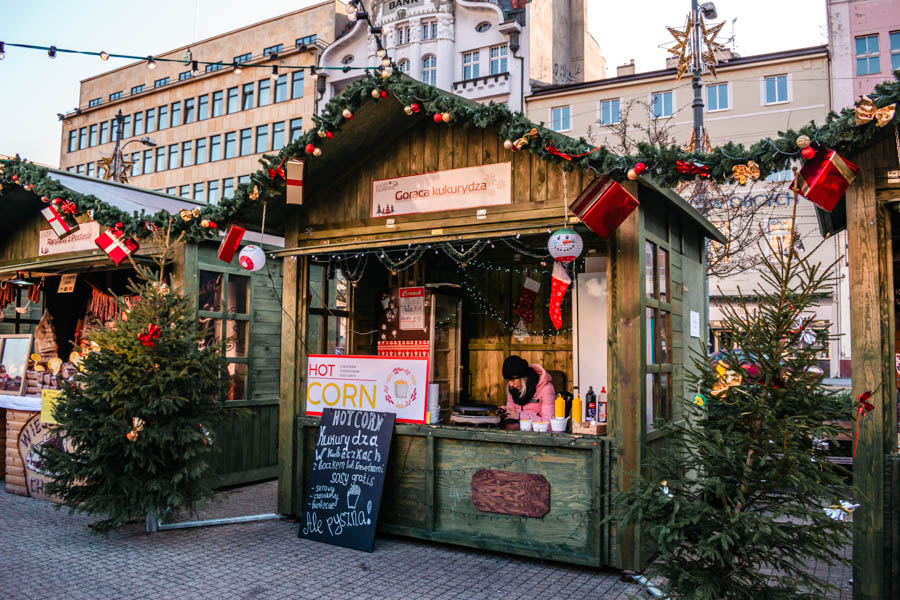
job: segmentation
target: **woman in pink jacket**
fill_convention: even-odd
[[[552,383],[550,374],[538,364],[529,364],[521,357],[513,355],[505,360],[502,367],[502,373],[508,384],[508,397],[506,406],[500,409],[501,416],[508,420],[529,419],[533,421],[544,421],[549,422],[555,413],[555,404],[556,392]]]

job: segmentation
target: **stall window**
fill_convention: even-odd
[[[646,241],[644,258],[645,266],[645,342],[647,431],[655,429],[658,422],[672,417],[672,376],[673,366],[671,322],[671,310],[669,260],[669,250],[661,245],[650,241]]]
[[[228,379],[222,398],[226,401],[249,400],[248,391],[249,337],[250,321],[250,277],[245,275],[199,270],[198,327],[201,335],[200,348],[218,346],[222,354],[222,372]]]
[[[311,264],[309,270],[308,348],[310,353],[331,354],[346,354],[349,342],[348,337],[349,330],[350,304],[349,298],[350,288],[347,281],[339,269],[334,269],[330,275],[325,265]]]
[[[43,312],[43,303],[45,294],[41,293],[41,300],[37,303],[31,302],[28,298],[28,292],[32,289],[28,287],[20,287],[16,286],[11,303],[4,308],[0,308],[0,334],[19,334],[34,333]],[[23,306],[25,310],[21,313]],[[14,285],[8,283],[4,285]]]

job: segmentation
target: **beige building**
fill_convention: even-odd
[[[311,116],[315,113],[316,81],[306,69],[287,69],[288,65],[316,65],[318,52],[330,43],[347,22],[342,3],[332,0],[163,53],[154,58],[179,58],[179,62],[155,61],[151,70],[149,60],[134,63],[82,81],[79,110],[64,116],[59,168],[91,176],[100,176],[98,160],[114,155],[116,115],[121,110],[125,118],[122,142],[125,159],[134,161],[128,181],[133,185],[210,202],[229,196],[237,185],[258,169],[261,154],[278,150],[312,124]],[[140,142],[148,136],[156,146]]]
[[[637,142],[685,145],[690,142],[693,125],[693,92],[689,73],[676,82],[674,67],[638,74],[633,63],[618,67],[617,77],[540,89],[526,98],[527,116],[571,137],[585,136],[592,148],[603,144],[618,153],[634,152]],[[825,45],[745,57],[733,56],[719,65],[716,78],[706,74],[703,79],[704,122],[712,147],[734,142],[749,146],[760,139],[814,121],[821,124],[832,107],[830,95],[830,59]],[[722,304],[752,290],[760,282],[759,245],[768,253],[767,242],[785,241],[793,209],[789,170],[761,182],[723,186],[705,212],[734,242],[711,272],[709,281],[711,349],[717,350],[729,343],[727,333],[721,329]],[[818,327],[830,326],[831,333],[840,337],[822,347],[820,366],[832,377],[848,376],[850,352],[849,335],[849,305],[845,260],[840,260],[834,289],[820,303],[812,318]],[[845,232],[823,242],[813,204],[801,198],[798,207],[797,231],[805,251],[816,249],[812,260],[828,265],[845,255]]]

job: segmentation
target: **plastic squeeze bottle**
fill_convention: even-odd
[[[597,412],[598,412],[598,422],[603,424],[607,423],[607,392],[604,385],[602,387],[600,393]]]
[[[555,418],[565,418],[565,401],[562,396],[558,392],[555,402]]]
[[[582,400],[579,394],[575,396],[572,404],[571,413],[572,418],[573,422],[582,423]]]

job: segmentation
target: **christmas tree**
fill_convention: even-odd
[[[793,232],[783,245],[770,243],[761,266],[763,282],[754,294],[755,307],[744,297],[725,310],[725,327],[732,333],[736,347],[713,359],[703,356],[694,360],[695,372],[688,378],[697,393],[691,400],[683,400],[679,416],[662,427],[667,437],[664,450],[647,459],[636,484],[614,499],[614,519],[621,525],[638,525],[645,542],[652,542],[658,556],[648,569],[650,575],[663,577],[661,587],[674,598],[718,600],[729,599],[822,598],[829,585],[814,578],[809,567],[817,561],[834,564],[841,561],[841,549],[849,542],[850,524],[834,517],[847,517],[846,509],[824,510],[839,503],[847,486],[838,467],[827,460],[829,440],[837,439],[836,421],[850,418],[849,411],[823,383],[821,371],[815,368],[817,349],[829,339],[828,331],[813,331],[809,315],[819,296],[830,289],[832,267],[815,264],[797,254]]]
[[[121,315],[114,328],[97,328],[87,335],[100,349],[84,357],[72,384],[65,386],[54,415],[73,450],[70,454],[47,446],[43,457],[47,471],[55,474],[55,481],[49,484],[48,491],[60,497],[71,512],[84,512],[106,517],[92,526],[97,532],[118,528],[135,518],[166,513],[180,507],[191,510],[210,492],[212,457],[210,433],[226,412],[219,405],[221,362],[214,348],[200,348],[192,301],[165,284],[165,262],[171,247],[180,242],[154,232],[155,241],[163,248],[156,260],[156,270],[133,263],[140,280],[130,282],[129,290],[140,298],[129,309],[123,302]]]

